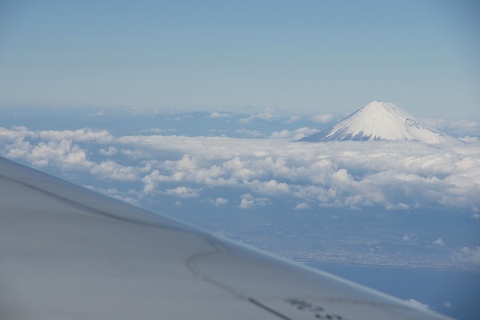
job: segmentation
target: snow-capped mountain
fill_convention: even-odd
[[[383,140],[393,141],[394,140],[414,140],[434,145],[448,143],[462,144],[460,140],[450,136],[440,131],[430,127],[393,103],[378,102],[374,101],[355,112],[340,122],[333,126],[316,134],[301,139],[301,141],[317,142],[330,141],[343,141],[347,140],[360,141]]]

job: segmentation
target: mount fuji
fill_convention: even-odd
[[[383,140],[390,141],[407,140],[420,141],[432,145],[436,145],[448,143],[463,144],[462,141],[440,131],[430,127],[393,103],[374,101],[362,108],[352,114],[332,127],[310,136],[301,139],[300,141],[316,142],[337,141],[344,141],[348,140],[357,141],[362,141]]]

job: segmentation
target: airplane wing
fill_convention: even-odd
[[[0,318],[5,320],[106,319],[285,319],[332,319],[336,320],[373,319],[448,319],[431,311],[417,308],[394,298],[322,272],[301,266],[211,234],[168,218],[110,198],[7,160],[0,157]]]

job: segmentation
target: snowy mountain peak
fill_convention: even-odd
[[[400,140],[412,140],[424,142],[428,144],[461,143],[461,141],[429,126],[414,117],[404,110],[393,103],[374,101],[363,107],[332,127],[311,136],[303,138],[302,141],[318,142],[327,141],[342,141],[349,140],[360,141],[383,140],[391,141]]]

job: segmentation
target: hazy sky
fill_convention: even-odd
[[[260,0],[250,1],[66,1],[62,0],[22,1],[2,0],[0,4],[0,106],[117,106],[159,108],[167,110],[199,109],[233,111],[273,107],[293,112],[346,112],[355,110],[373,100],[392,101],[419,117],[435,117],[453,119],[480,118],[480,6],[478,1],[264,1]]]

